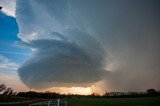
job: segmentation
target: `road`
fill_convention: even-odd
[[[66,100],[60,99],[54,99],[56,100],[52,100],[41,102],[31,104],[28,106],[67,106],[67,104]]]

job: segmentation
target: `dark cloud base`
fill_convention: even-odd
[[[69,42],[66,40],[48,40],[41,39],[39,40],[35,40],[28,42],[30,43],[22,42],[19,44],[32,48],[36,49],[35,50],[33,57],[29,60],[24,63],[18,70],[21,80],[27,85],[34,88],[45,88],[55,86],[90,86],[94,83],[102,79],[102,76],[108,72],[106,71],[105,71],[101,65],[103,60],[96,61],[94,58],[90,57],[90,53],[89,55],[87,51],[85,51],[77,45],[75,43]],[[96,58],[98,58],[102,59],[102,57],[100,56],[96,56]]]

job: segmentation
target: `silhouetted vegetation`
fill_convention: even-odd
[[[103,95],[100,95],[96,93],[94,93],[90,95],[82,95],[66,94],[62,94],[54,92],[48,92],[50,91],[44,92],[38,92],[34,91],[24,92],[18,92],[20,93],[13,92],[13,89],[12,88],[8,88],[3,84],[0,85],[0,92],[2,97],[4,95],[5,98],[12,96],[17,97],[23,97],[28,98],[32,99],[30,98],[46,99],[53,99],[60,98],[71,99],[76,101],[77,100],[80,98],[129,98],[146,97],[153,97],[160,96],[160,90],[151,89],[147,89],[146,92],[132,92],[134,91],[126,92],[107,92]]]
[[[147,91],[147,95],[152,96],[158,96],[160,92],[159,92],[154,89],[148,89]]]
[[[54,98],[52,99],[57,98],[63,98],[65,95],[53,92],[39,92],[31,91],[29,92],[20,92],[16,95],[19,96],[25,97],[36,98],[45,98],[43,99]]]
[[[9,96],[13,95],[17,95],[17,93],[12,91],[14,90],[13,89],[9,87],[7,88],[5,84],[1,84],[0,87],[0,94],[2,92],[3,95],[8,95]]]
[[[4,91],[6,88],[7,87],[3,84],[1,84],[0,87],[0,92]]]
[[[42,98],[46,99],[51,98],[76,98],[86,97],[99,98],[126,98],[141,97],[147,97],[160,96],[160,92],[155,90],[156,89],[149,89],[145,92],[107,92],[103,95],[99,95],[96,93],[94,93],[90,95],[82,95],[66,94],[61,94],[54,92],[37,92],[33,91],[27,92],[20,92],[16,95],[19,96],[23,97],[38,98]]]
[[[43,101],[47,101],[59,98],[67,101],[68,106],[132,106],[159,106],[160,104],[160,100],[159,102],[160,96],[160,92],[159,90],[151,89],[147,89],[146,92],[132,92],[134,91],[126,92],[105,92],[105,94],[104,95],[100,95],[96,93],[94,93],[90,95],[82,95],[66,94],[62,94],[54,92],[48,92],[50,91],[44,92],[38,92],[34,91],[24,92],[18,92],[20,93],[13,92],[13,89],[5,86],[6,85],[2,84],[0,86],[0,103],[5,103],[3,102],[10,103],[15,103],[17,104],[12,104],[12,106],[19,106],[24,105],[22,106],[27,106],[32,103],[42,102]]]

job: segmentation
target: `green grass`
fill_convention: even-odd
[[[142,97],[140,98],[86,98],[72,99],[68,99],[67,102],[68,102],[68,106],[160,106],[160,97]]]
[[[16,102],[21,101],[32,100],[32,99],[24,97],[12,96],[0,95],[0,102]]]
[[[160,97],[148,97],[132,98],[96,98],[86,97],[74,98],[72,97],[71,99],[67,99],[68,106],[160,106]],[[8,102],[25,101],[32,101],[33,99],[34,103],[36,101],[43,101],[43,99],[37,99],[29,98],[14,96],[9,97],[1,95],[0,96],[0,102]],[[24,104],[22,105],[24,106],[28,106],[28,103]],[[16,106],[18,106],[17,104]]]
[[[0,103],[6,102],[10,103],[8,102],[20,102],[23,104],[18,104],[14,105],[16,104],[12,105],[4,105],[5,106],[28,106],[30,102],[31,103],[34,103],[40,101],[44,101],[44,99],[30,98],[25,97],[13,96],[0,95]],[[3,105],[2,105],[2,106],[3,106]]]

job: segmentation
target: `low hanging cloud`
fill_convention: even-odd
[[[22,65],[19,69],[19,74],[21,78],[22,81],[29,86],[37,89],[51,87],[55,86],[64,87],[69,86],[67,87],[74,86],[91,86],[93,83],[98,81],[102,79],[105,74],[108,72],[104,70],[102,65],[103,61],[104,61],[102,56],[100,55],[96,55],[96,58],[91,57],[92,54],[84,50],[80,47],[74,43],[66,41],[67,40],[57,40],[49,39],[51,40],[45,39],[40,39],[38,40],[33,40],[28,43],[24,42],[19,43],[19,45],[21,45],[29,47],[34,49],[35,50],[32,58]]]
[[[140,1],[132,0],[134,1],[120,0],[122,1],[114,0],[106,0],[102,1],[94,0],[45,0],[16,0],[16,17],[19,28],[19,32],[18,37],[23,41],[18,44],[33,49],[33,56],[19,68],[19,75],[22,81],[27,85],[34,88],[40,88],[56,86],[89,86],[100,81],[104,84],[98,84],[97,88],[104,88],[103,90],[145,90],[148,88],[155,88],[159,89],[160,77],[159,65],[160,59],[160,35],[160,26],[159,22],[160,16],[159,14],[160,2],[155,0],[146,2],[145,0]]]

